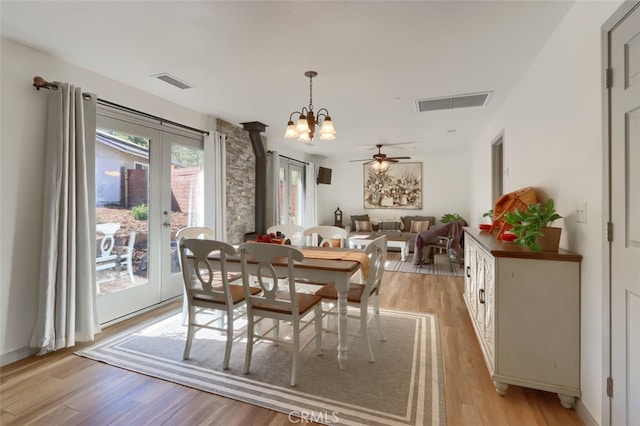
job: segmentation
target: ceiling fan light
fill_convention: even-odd
[[[299,137],[299,134],[293,122],[294,121],[289,120],[287,126],[286,131],[284,137],[288,139],[295,138]]]
[[[300,115],[300,117],[297,123],[296,128],[296,129],[299,133],[301,135],[310,131],[308,124],[306,115]]]

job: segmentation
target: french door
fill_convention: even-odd
[[[300,163],[281,159],[280,163],[279,180],[280,224],[290,224],[303,225],[305,214],[305,186],[305,167]]]
[[[115,111],[103,110],[98,112],[96,142],[96,236],[97,246],[96,263],[98,317],[103,324],[181,295],[183,291],[175,234],[178,229],[187,226],[202,226],[204,218],[203,142],[202,135],[162,126],[158,123],[146,122]]]

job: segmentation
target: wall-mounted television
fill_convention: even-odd
[[[318,168],[317,184],[331,184],[332,169],[321,167]]]

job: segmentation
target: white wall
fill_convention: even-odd
[[[200,129],[215,129],[215,120],[211,117],[192,111],[61,61],[3,38],[0,47],[1,74],[0,79],[1,100],[0,135],[0,199],[2,203],[0,222],[0,316],[0,353],[2,365],[23,357],[31,352],[28,347],[36,315],[42,229],[44,148],[46,117],[46,91],[36,91],[32,84],[32,77],[39,75],[50,81],[65,81],[82,87],[84,91],[96,93],[101,98]]]
[[[491,191],[490,178],[491,150],[490,143],[504,129],[505,166],[510,171],[504,182],[505,192],[528,186],[536,187],[539,197],[552,197],[556,202],[557,209],[564,219],[553,223],[563,227],[562,247],[581,254],[583,258],[581,270],[581,375],[582,403],[594,418],[602,425],[603,365],[603,328],[604,324],[602,298],[605,284],[602,278],[604,255],[602,250],[604,233],[602,205],[603,201],[603,169],[601,43],[600,27],[618,7],[620,2],[576,2],[558,29],[511,93],[508,99],[475,144],[472,164],[473,178],[471,183],[473,196],[472,215],[477,216],[487,209]],[[577,223],[575,215],[576,204],[587,202],[587,223]]]
[[[458,213],[471,222],[470,213],[470,151],[461,152],[449,151],[435,151],[426,154],[418,155],[413,152],[402,153],[412,157],[407,162],[422,162],[422,210],[394,209],[364,209],[363,192],[364,171],[361,163],[349,162],[350,156],[339,158],[326,158],[317,162],[320,166],[332,168],[332,183],[328,185],[318,185],[318,224],[333,224],[334,220],[333,214],[338,206],[343,213],[343,224],[350,225],[350,215],[367,213],[371,216],[381,216],[385,215],[396,216],[421,215],[435,216],[438,221],[444,213]],[[361,154],[353,157],[362,158]]]

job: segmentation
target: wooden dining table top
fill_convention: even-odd
[[[330,259],[322,258],[306,257],[301,261],[295,261],[296,267],[308,269],[326,270],[346,273],[353,272],[359,268],[361,264],[355,260]],[[315,251],[324,252],[331,251],[336,253],[363,252],[362,250],[347,248],[325,248],[309,246],[292,246],[306,254]],[[274,266],[287,266],[287,259],[283,257],[280,259],[276,259],[272,262]],[[226,260],[230,263],[240,263],[240,258],[239,254],[232,256],[227,256]],[[215,260],[219,260],[219,254],[211,254],[210,259]],[[250,255],[247,262],[252,263]]]

